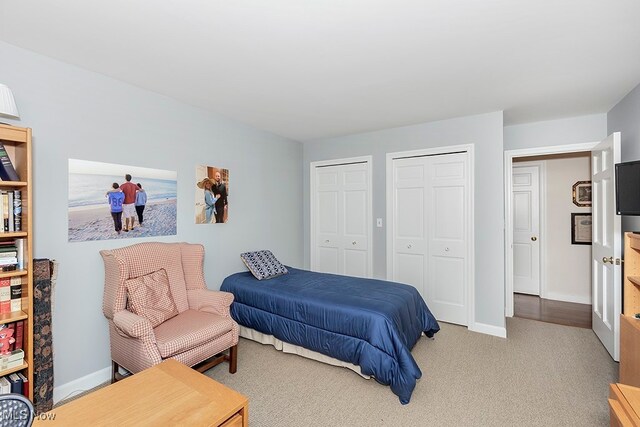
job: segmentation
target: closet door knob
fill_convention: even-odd
[[[352,245],[356,245],[357,243],[358,242],[354,241],[353,240]]]
[[[409,243],[407,246],[408,249],[411,249],[412,247],[411,243],[410,245]]]
[[[537,237],[536,236],[532,236],[531,239],[531,241],[537,241]]]

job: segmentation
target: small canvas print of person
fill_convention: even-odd
[[[106,193],[110,207],[111,215],[113,219],[114,223],[114,227],[117,234],[121,234],[122,228],[122,221],[123,203],[125,198],[125,194],[119,189],[119,184],[114,182],[112,185],[112,189]]]
[[[126,174],[125,177],[126,182],[119,186],[125,196],[124,201],[123,208],[124,226],[123,231],[127,232],[134,229],[134,225],[136,213],[135,205],[136,193],[138,189],[137,185],[131,182],[132,177],[130,174]]]
[[[143,222],[143,214],[147,200],[147,196],[146,192],[142,187],[141,183],[137,183],[138,188],[136,192],[135,205],[135,209],[137,214],[139,225],[142,226]]]

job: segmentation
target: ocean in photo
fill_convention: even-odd
[[[114,182],[121,184],[125,182],[123,176],[105,175],[83,174],[69,173],[69,194],[68,205],[70,210],[74,209],[99,206],[107,204],[106,192],[111,189]],[[167,180],[146,178],[134,179],[131,182],[141,184],[143,188],[147,193],[148,202],[155,201],[171,200],[177,198],[177,180]]]

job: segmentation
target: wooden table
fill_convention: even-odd
[[[172,359],[168,359],[160,364],[49,411],[47,415],[56,416],[53,421],[46,419],[44,414],[34,422],[33,426],[50,426],[54,425],[77,426],[214,426],[234,427],[248,426],[248,399],[239,393]]]

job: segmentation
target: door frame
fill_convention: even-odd
[[[547,186],[546,175],[546,163],[540,159],[535,161],[530,161],[518,162],[517,165],[530,166],[534,166],[538,167],[538,174],[539,180],[538,184],[539,198],[539,234],[538,238],[539,242],[539,294],[540,298],[546,298],[546,255],[547,251],[546,238],[547,233],[546,224],[547,220],[546,213],[546,196],[546,190]],[[513,161],[512,163],[512,172],[513,170]],[[514,227],[512,223],[510,227]],[[513,229],[510,230],[513,234]]]
[[[466,152],[468,156],[468,202],[467,233],[465,237],[468,243],[467,248],[467,258],[468,262],[466,274],[468,278],[467,301],[467,329],[476,331],[475,312],[475,232],[474,225],[475,211],[474,207],[475,187],[475,181],[474,166],[475,160],[473,144],[465,144],[406,151],[386,153],[386,218],[387,222],[386,233],[386,274],[387,280],[392,280],[393,252],[393,208],[392,204],[393,196],[393,160],[399,158],[440,155],[452,154]]]
[[[369,224],[367,228],[368,249],[367,250],[367,278],[373,278],[373,249],[372,232],[373,226],[372,201],[373,197],[372,172],[372,155],[355,157],[310,162],[310,244],[310,269],[314,272],[315,262],[315,247],[316,243],[315,226],[316,224],[315,211],[316,204],[315,199],[315,176],[316,168],[320,167],[337,166],[358,163],[363,163],[367,164],[368,179],[367,182],[369,196],[367,206],[367,216]]]
[[[600,141],[593,142],[561,145],[509,150],[504,151],[504,191],[505,253],[505,317],[513,317],[514,313],[513,282],[513,249],[512,245],[513,241],[512,204],[511,196],[513,189],[512,181],[513,167],[513,158],[520,157],[546,155],[561,154],[577,152],[590,152]],[[545,276],[547,272],[542,272]]]

